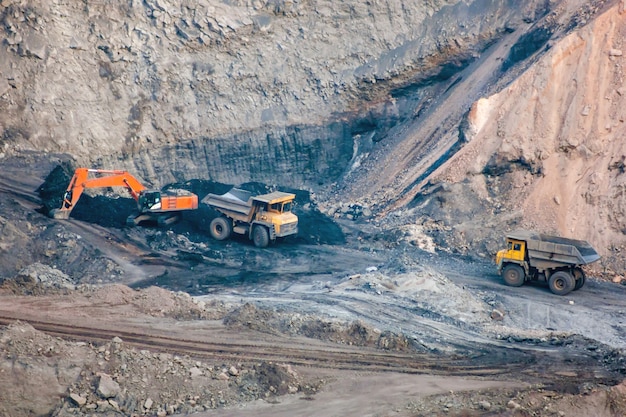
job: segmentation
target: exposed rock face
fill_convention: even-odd
[[[445,79],[474,58],[489,43],[526,21],[531,21],[545,12],[543,1],[431,1],[412,4],[396,1],[293,2],[289,1],[226,2],[161,0],[140,2],[86,4],[58,0],[50,2],[4,0],[1,18],[5,41],[0,62],[0,131],[5,152],[28,149],[71,153],[83,163],[136,170],[143,178],[160,182],[196,178],[224,181],[270,180],[297,185],[331,182],[347,169],[355,151],[362,152],[384,136],[389,127],[413,115],[415,107],[430,98],[418,93],[422,87]],[[360,144],[352,139],[358,134],[368,137]]]
[[[512,227],[531,227],[590,240],[602,254],[624,242],[624,150],[621,143],[623,82],[623,2],[585,1],[445,0],[410,3],[397,1],[343,2],[239,1],[224,3],[173,0],[88,4],[63,1],[2,0],[0,33],[6,39],[0,51],[0,155],[30,150],[70,153],[81,164],[130,170],[154,186],[196,178],[231,183],[251,181],[313,189],[337,183],[345,203],[366,207],[375,213],[392,207],[413,206],[438,229],[430,232],[460,252],[491,254],[501,242],[503,230]],[[594,23],[595,15],[612,8]]]
[[[626,132],[624,59],[620,54],[626,38],[626,16],[615,6],[581,29],[558,42],[531,68],[501,92],[477,101],[469,114],[470,142],[433,176],[433,181],[456,182],[458,194],[470,191],[476,201],[481,201],[499,230],[516,227],[527,227],[590,240],[604,255],[610,255],[610,248],[623,244],[626,227],[626,179],[624,167],[626,144],[623,139]],[[468,204],[453,207],[461,212],[454,215],[459,231],[477,214],[463,209],[475,206]],[[493,231],[487,227],[475,237],[488,235]],[[452,210],[448,205],[443,211]]]

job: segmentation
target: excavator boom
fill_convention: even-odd
[[[140,193],[146,188],[139,181],[128,172],[119,170],[106,170],[82,168],[77,168],[73,176],[63,197],[63,202],[60,209],[54,211],[53,216],[55,218],[67,219],[86,188],[91,188],[114,187],[120,186],[128,189],[132,197],[137,201]],[[89,178],[89,174],[101,175],[94,178]]]
[[[143,220],[151,220],[155,218],[160,222],[170,218],[179,211],[186,210],[192,210],[197,208],[197,195],[190,193],[178,196],[166,195],[162,196],[160,191],[148,191],[144,185],[132,175],[126,171],[116,170],[107,170],[83,168],[77,168],[63,197],[61,208],[50,211],[51,217],[58,219],[67,219],[86,188],[125,187],[138,204],[139,214],[129,217],[129,223],[137,223]],[[160,215],[169,212],[169,216]]]

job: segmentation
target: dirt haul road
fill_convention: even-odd
[[[489,262],[455,258],[440,251],[433,253],[420,248],[397,229],[373,223],[333,222],[316,212],[311,201],[300,202],[299,213],[305,232],[298,239],[260,250],[244,240],[214,242],[190,218],[169,230],[120,227],[77,219],[56,222],[37,212],[41,204],[35,191],[52,167],[41,160],[8,160],[0,179],[3,265],[22,271],[4,279],[0,308],[3,323],[22,322],[3,327],[0,343],[3,352],[0,375],[2,411],[11,415],[140,414],[199,412],[203,415],[409,415],[531,415],[590,415],[622,415],[625,411],[621,383],[625,375],[623,322],[625,287],[590,279],[588,285],[566,297],[555,297],[544,286],[504,287]],[[120,388],[111,396],[98,387],[107,374]],[[25,165],[40,167],[31,178],[23,174]],[[116,205],[114,197],[92,200]],[[42,385],[54,387],[53,392],[41,389]]]

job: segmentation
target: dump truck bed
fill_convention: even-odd
[[[264,203],[271,204],[284,201],[292,200],[296,195],[277,191],[263,195],[253,196],[250,192],[236,188],[234,188],[222,195],[209,194],[201,201],[226,215],[239,221],[250,222],[253,215],[253,202],[258,201]]]
[[[223,195],[209,194],[201,201],[204,203],[215,207],[237,212],[241,214],[247,214],[252,206],[251,193],[243,190],[233,189]]]
[[[562,265],[585,265],[599,260],[600,256],[588,242],[581,240],[577,240],[527,231],[519,231],[507,235],[511,239],[526,241],[527,249],[529,258],[532,265],[540,269],[553,268]]]
[[[252,195],[248,191],[237,189],[233,189],[222,195],[218,195],[210,193],[202,200],[202,202],[220,211],[229,216],[239,220],[246,221],[251,211],[252,205]]]

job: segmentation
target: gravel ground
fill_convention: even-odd
[[[51,338],[21,322],[3,329],[2,383],[6,388],[2,403],[10,415],[93,415],[199,413],[206,415],[328,415],[331,408],[339,415],[390,415],[530,415],[550,409],[550,415],[579,415],[593,405],[614,416],[623,409],[620,384],[625,374],[622,333],[625,287],[592,277],[584,288],[563,298],[538,285],[511,288],[504,286],[488,259],[455,256],[438,247],[420,227],[402,224],[402,217],[386,228],[366,217],[349,219],[349,209],[329,217],[318,210],[313,199],[302,201],[298,209],[306,234],[261,250],[244,240],[214,242],[188,218],[171,229],[113,227],[86,219],[52,220],[37,211],[42,204],[34,191],[49,170],[42,162],[38,178],[21,175],[25,159],[7,165],[0,179],[3,257],[6,264],[0,309],[27,320],[56,319],[88,327],[110,325],[122,331],[162,331],[176,338],[202,337],[246,343],[258,339],[278,348],[303,340],[331,351],[339,346],[397,354],[434,358],[438,364],[423,373],[353,372],[331,367],[278,367],[272,362],[219,362],[139,350],[118,341],[88,343]],[[109,378],[120,387],[120,393],[110,396],[98,391],[100,382]],[[287,383],[283,392],[261,375],[270,373]],[[50,390],[27,390],[45,384]],[[103,197],[107,205],[116,201]]]

